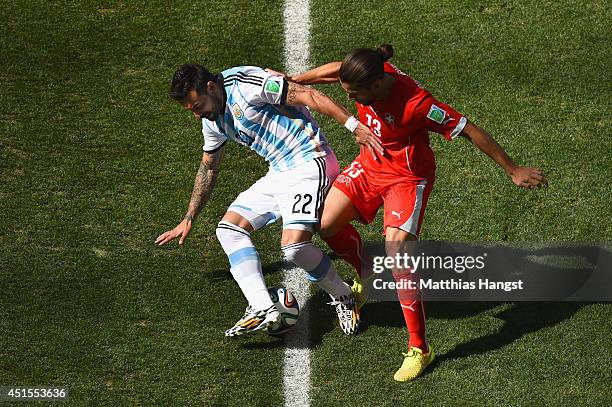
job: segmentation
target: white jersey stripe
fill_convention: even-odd
[[[204,150],[213,150],[229,139],[250,148],[269,162],[271,169],[281,171],[294,168],[317,157],[322,157],[328,154],[330,150],[327,142],[318,124],[305,107],[288,106],[282,105],[283,88],[286,84],[284,78],[267,72],[260,68],[251,66],[232,68],[222,72],[227,96],[225,112],[215,122],[203,121]]]

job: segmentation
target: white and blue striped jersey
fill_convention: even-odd
[[[214,122],[202,118],[204,145],[203,150],[208,152],[217,151],[228,139],[248,147],[266,160],[274,171],[282,171],[294,168],[301,164],[326,155],[331,151],[327,141],[320,128],[306,107],[285,105],[287,82],[283,77],[269,73],[259,67],[243,66],[228,69],[222,72],[227,100],[225,110]]]

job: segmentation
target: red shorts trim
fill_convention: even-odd
[[[387,189],[383,194],[384,208],[384,228],[385,232],[388,226],[398,228],[418,237],[429,196],[434,184],[433,180],[422,180],[399,183]]]

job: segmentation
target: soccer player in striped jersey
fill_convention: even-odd
[[[437,100],[416,81],[387,61],[394,55],[390,44],[374,49],[359,49],[346,56],[343,62],[331,62],[304,73],[290,77],[292,81],[307,84],[339,82],[349,98],[355,100],[360,121],[368,126],[381,140],[385,152],[376,159],[364,149],[335,181],[327,197],[321,227],[321,235],[333,250],[354,266],[359,274],[361,270],[361,241],[359,235],[349,222],[357,220],[367,223],[372,222],[379,208],[384,205],[384,231],[388,256],[393,256],[402,242],[417,240],[429,196],[435,180],[435,164],[434,155],[429,143],[429,132],[436,132],[451,142],[460,136],[466,138],[503,168],[514,184],[524,188],[536,188],[548,185],[539,168],[517,166],[503,149],[486,131],[470,122],[466,117],[448,105]],[[425,336],[425,315],[419,292],[398,289],[398,295],[409,334],[408,351],[400,368],[393,377],[398,381],[409,381],[419,376],[436,357]],[[393,272],[397,281],[410,278],[410,273]],[[358,278],[353,291],[359,294],[361,287]]]
[[[248,301],[245,313],[236,324],[224,333],[228,336],[234,336],[262,329],[278,321],[279,314],[269,296],[262,273],[260,259],[251,239],[252,232],[282,218],[283,226],[281,245],[285,258],[306,271],[310,280],[318,285],[330,295],[344,333],[355,334],[361,320],[350,288],[339,276],[329,258],[311,242],[312,235],[318,228],[324,199],[331,184],[339,172],[338,162],[321,129],[306,107],[331,117],[351,130],[371,148],[381,149],[378,139],[344,109],[320,92],[287,81],[283,77],[253,66],[235,67],[215,75],[200,65],[186,64],[173,75],[170,96],[201,120],[204,143],[202,160],[196,176],[189,206],[185,217],[175,228],[160,235],[156,240],[156,244],[162,245],[177,237],[182,245],[196,218],[210,197],[215,185],[226,141],[233,141],[254,151],[268,162],[270,168],[266,175],[237,197],[219,223],[216,232],[219,242],[228,256],[233,276]]]

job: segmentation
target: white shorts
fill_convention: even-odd
[[[227,210],[237,213],[249,221],[255,231],[271,223],[276,222],[279,218],[283,218],[283,229],[293,229],[313,231],[320,222],[325,196],[339,172],[338,161],[332,152],[323,157],[316,158],[293,169],[279,172],[269,170],[267,174],[238,196]]]

